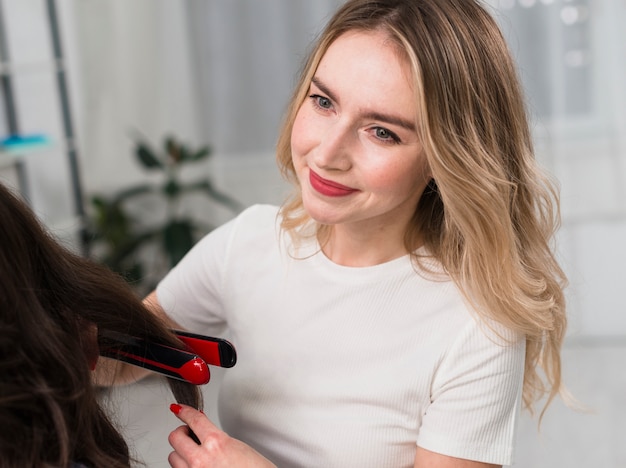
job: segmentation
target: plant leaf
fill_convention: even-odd
[[[191,161],[198,161],[207,158],[211,153],[212,152],[210,147],[208,146],[204,146],[190,156]]]
[[[194,227],[192,221],[187,219],[182,220],[175,220],[169,223],[165,228],[163,234],[164,248],[168,255],[170,262],[170,266],[174,267],[193,246],[194,242],[193,231]]]
[[[155,229],[136,234],[130,234],[125,237],[123,242],[116,246],[116,248],[104,259],[104,263],[108,265],[114,270],[119,271],[123,269],[124,262],[142,246],[150,242],[160,235],[161,233],[159,229]]]
[[[181,190],[181,186],[174,178],[170,178],[162,187],[162,192],[169,198],[175,198],[180,194]]]
[[[171,162],[175,164],[179,164],[181,160],[181,149],[182,149],[181,145],[177,142],[175,138],[170,136],[165,139],[164,146],[167,156],[171,161]]]
[[[235,199],[224,193],[216,189],[208,179],[202,180],[187,184],[181,187],[181,190],[185,192],[202,191],[210,198],[222,205],[228,208],[232,211],[236,213],[244,209],[244,205]]]
[[[164,169],[164,164],[159,159],[148,145],[142,142],[138,142],[135,149],[135,153],[139,161],[140,161],[144,168],[149,169]]]
[[[152,185],[148,184],[144,184],[136,186],[126,189],[122,190],[115,195],[114,202],[119,203],[127,199],[140,195],[146,194],[155,191],[155,189]]]
[[[143,268],[142,264],[138,262],[134,262],[133,264],[119,272],[124,278],[128,283],[135,284],[139,284],[142,282],[144,275]]]
[[[164,141],[164,148],[167,153],[171,155],[176,151],[177,144],[176,143],[176,139],[172,136],[167,136]]]
[[[180,145],[179,150],[179,163],[182,163],[191,161],[190,153],[189,152],[188,148],[184,145]]]
[[[92,205],[94,209],[92,236],[106,243],[109,249],[115,249],[130,233],[130,222],[125,212],[119,203],[109,201],[101,197],[92,197]]]

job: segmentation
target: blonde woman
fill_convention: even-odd
[[[222,433],[205,416],[186,406],[174,407],[175,413],[196,432],[202,444],[192,442],[184,425],[170,435],[172,466],[441,467],[485,467],[512,464],[516,422],[522,405],[530,410],[541,396],[551,400],[561,388],[560,351],[566,324],[563,293],[565,278],[549,246],[558,220],[557,194],[535,163],[523,98],[511,58],[496,23],[478,2],[471,0],[349,0],[335,13],[311,53],[289,107],[277,147],[279,168],[296,186],[292,197],[282,207],[254,206],[201,241],[162,282],[148,300],[155,312],[166,315],[175,325],[208,335],[227,330],[238,349],[238,365],[226,374],[218,403]]]

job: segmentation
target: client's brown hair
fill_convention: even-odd
[[[132,461],[127,444],[100,406],[96,389],[93,383],[84,344],[87,331],[85,324],[91,322],[101,329],[107,329],[178,347],[184,346],[142,303],[125,281],[105,267],[71,252],[50,235],[26,204],[0,183],[0,467],[44,466],[67,467],[74,463],[97,467],[129,467]],[[198,388],[180,381],[170,380],[170,385],[177,401],[198,407],[202,404]]]

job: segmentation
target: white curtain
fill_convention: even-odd
[[[167,0],[66,0],[62,2],[71,13],[72,24],[68,26],[72,34],[68,41],[68,49],[73,55],[74,72],[72,83],[77,109],[82,168],[86,192],[113,190],[131,183],[145,175],[132,158],[133,135],[137,131],[151,142],[160,145],[166,135],[174,135],[193,145],[206,143],[200,131],[200,115],[196,99],[197,86],[192,59],[186,3]]]
[[[200,84],[199,97],[203,118],[203,133],[207,135],[220,153],[260,152],[274,148],[281,117],[294,85],[294,80],[310,43],[341,0],[229,0],[192,0],[187,3],[189,10],[193,49]]]

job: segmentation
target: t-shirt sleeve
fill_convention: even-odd
[[[507,465],[513,462],[515,433],[521,402],[525,355],[525,339],[499,326],[498,333],[472,320],[455,341],[436,372],[431,391],[431,402],[423,417],[417,443],[421,448],[454,457],[497,464]]]
[[[224,331],[225,321],[223,303],[223,280],[230,250],[230,244],[233,231],[237,222],[237,217],[214,230],[200,240],[170,272],[161,280],[156,289],[157,297],[161,306],[169,316],[182,327],[196,333],[215,335]]]

